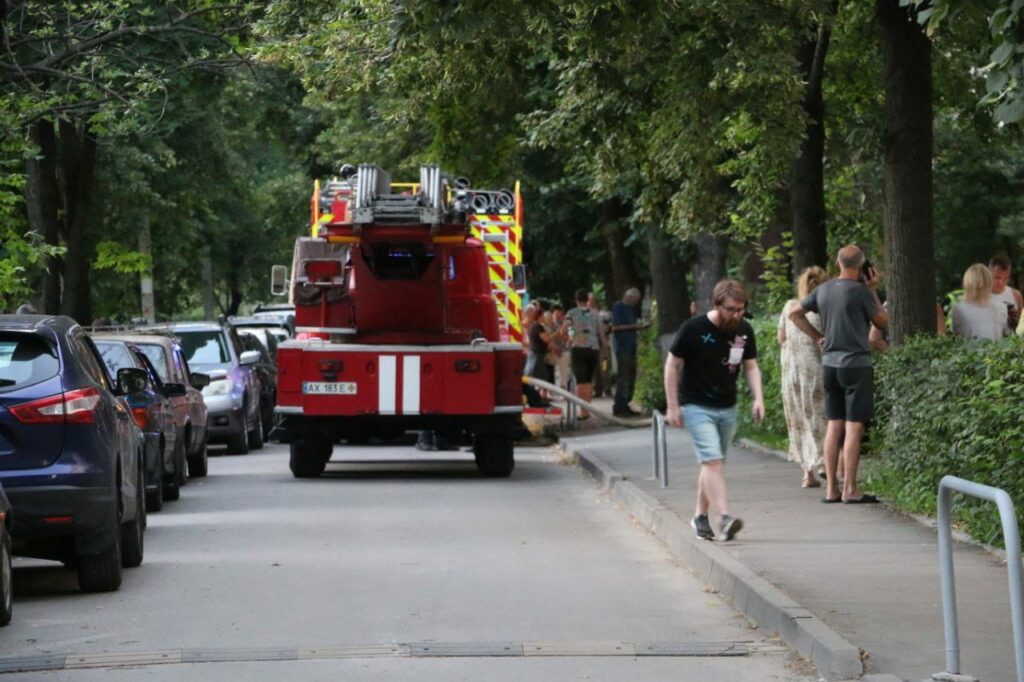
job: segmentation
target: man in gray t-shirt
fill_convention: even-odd
[[[877,498],[860,492],[856,484],[861,440],[865,424],[873,417],[873,373],[868,340],[869,330],[872,323],[881,328],[887,327],[888,317],[876,294],[877,274],[872,267],[866,274],[862,272],[865,261],[864,254],[857,246],[842,247],[838,255],[839,277],[819,286],[791,312],[790,317],[796,326],[822,346],[824,352],[822,361],[828,423],[824,446],[824,455],[827,485],[824,502],[864,503],[877,502]],[[843,443],[844,477],[842,492],[838,487],[836,474],[841,439]],[[807,311],[820,314],[824,331],[820,332],[805,319]]]

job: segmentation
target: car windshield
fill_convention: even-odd
[[[168,382],[168,360],[166,352],[163,346],[152,344],[138,344],[139,349],[149,360],[154,367],[162,382]]]
[[[96,346],[110,375],[116,377],[119,369],[132,367],[136,366],[132,359],[128,350],[124,344],[116,342],[109,342],[94,340]]]
[[[59,370],[59,362],[54,349],[42,339],[36,336],[20,334],[0,334],[0,391],[6,391],[41,382],[56,375]]]
[[[230,359],[223,335],[218,329],[217,331],[181,331],[177,332],[180,338],[188,362],[192,364],[224,364],[230,362]]]

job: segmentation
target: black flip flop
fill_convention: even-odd
[[[842,504],[876,504],[881,501],[875,496],[870,494],[863,494],[860,498],[856,499],[844,500]]]
[[[821,499],[821,502],[827,504],[831,504],[838,503],[842,502],[841,498],[830,499],[826,497]]]

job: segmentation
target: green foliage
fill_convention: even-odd
[[[777,447],[781,446],[785,449],[788,437],[782,405],[781,385],[780,349],[776,336],[778,316],[773,315],[754,318],[751,322],[755,332],[758,355],[758,363],[762,376],[762,387],[766,412],[765,419],[759,424],[752,417],[752,394],[741,387],[738,393],[738,435]]]
[[[104,241],[97,244],[96,249],[96,256],[93,267],[98,270],[108,269],[122,275],[137,274],[149,271],[152,266],[151,256],[127,249],[118,242]]]
[[[761,278],[763,284],[762,295],[758,297],[758,302],[768,311],[781,311],[786,302],[793,297],[793,286],[790,275],[790,255],[794,245],[792,232],[787,231],[782,233],[780,244],[765,248],[759,241],[755,246],[755,251],[764,268]]]
[[[652,326],[638,333],[637,379],[633,399],[647,410],[658,410],[664,413],[666,406],[666,399],[664,389],[664,365],[665,359],[659,348],[656,328]]]
[[[868,485],[894,501],[898,506],[914,512],[934,514],[938,481],[949,474],[1008,490],[1024,523],[1024,423],[1020,418],[1020,406],[1024,400],[1024,341],[1015,337],[999,343],[968,343],[953,337],[912,339],[877,360],[877,424],[873,432]],[[953,514],[977,538],[986,543],[1001,544],[1001,531],[995,507],[989,503],[956,496]]]

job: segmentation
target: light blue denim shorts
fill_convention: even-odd
[[[701,464],[718,460],[725,460],[729,446],[735,435],[737,427],[737,406],[726,408],[709,407],[693,404],[686,404],[681,407],[686,429],[690,432],[694,444],[696,459]]]

